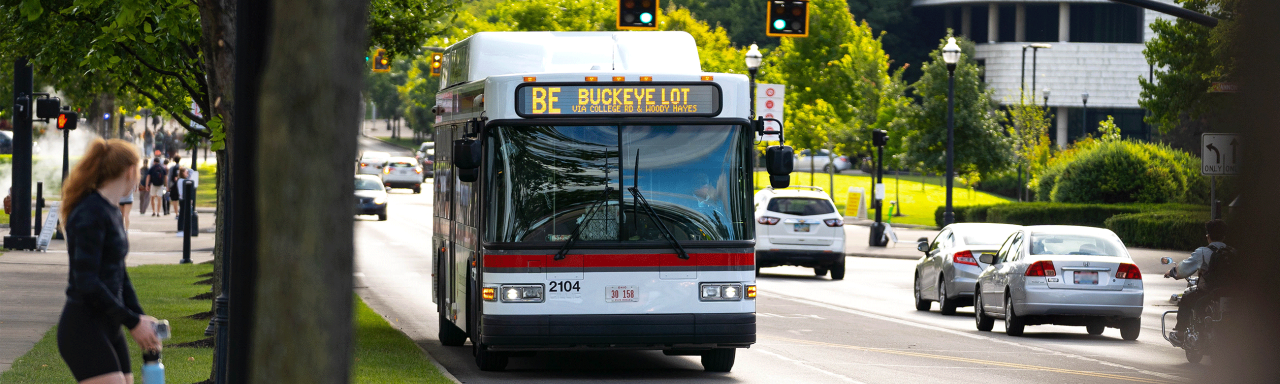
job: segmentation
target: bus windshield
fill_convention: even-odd
[[[485,174],[488,206],[486,240],[493,242],[563,242],[582,226],[577,241],[664,241],[664,236],[646,207],[638,205],[626,188],[637,186],[661,221],[678,240],[750,240],[747,205],[750,195],[745,130],[739,125],[611,125],[603,126],[502,126],[491,128],[487,135]]]

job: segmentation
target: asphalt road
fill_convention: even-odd
[[[840,281],[814,277],[810,269],[787,267],[765,269],[758,282],[760,289],[757,310],[758,342],[749,349],[739,350],[733,372],[725,374],[704,373],[697,357],[672,357],[653,351],[545,352],[526,357],[513,357],[505,372],[482,372],[477,369],[468,347],[443,347],[437,340],[437,315],[431,300],[430,236],[432,220],[430,188],[420,194],[394,189],[389,199],[389,221],[377,222],[375,217],[358,217],[356,227],[356,290],[369,305],[406,333],[459,380],[466,383],[654,382],[676,382],[813,383],[984,382],[1033,383],[1056,382],[1176,382],[1200,379],[1198,369],[1186,363],[1181,352],[1159,336],[1159,313],[1169,309],[1168,294],[1181,290],[1181,283],[1159,277],[1158,252],[1134,252],[1144,273],[1147,295],[1143,335],[1135,342],[1122,341],[1117,329],[1108,329],[1102,336],[1089,336],[1082,327],[1030,326],[1024,337],[1006,337],[998,320],[995,332],[976,332],[970,308],[961,308],[955,316],[941,316],[935,307],[931,312],[915,312],[911,299],[913,260],[849,257],[847,279]],[[370,139],[361,138],[362,149],[408,152]]]

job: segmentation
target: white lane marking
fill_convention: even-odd
[[[1095,363],[1115,368],[1123,369],[1168,380],[1187,381],[1187,379],[1177,376],[1138,368],[1064,352],[993,338],[925,324],[903,319],[881,315],[824,303],[771,292],[772,296],[791,301],[880,320],[961,336],[977,340],[982,340],[1020,347],[1043,353]]]
[[[818,372],[841,380],[845,382],[861,384],[866,384],[846,376],[816,367],[802,361],[793,359],[776,353],[771,352],[762,348],[759,348],[755,351],[773,356],[774,357]]]

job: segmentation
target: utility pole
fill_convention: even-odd
[[[31,213],[32,135],[32,121],[34,114],[32,103],[34,99],[33,80],[33,69],[26,58],[20,58],[14,61],[13,113],[12,174],[11,194],[12,198],[12,211],[10,217],[10,234],[3,239],[4,248],[19,250],[36,250],[36,237],[32,236]]]

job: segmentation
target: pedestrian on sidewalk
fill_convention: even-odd
[[[143,135],[143,146],[145,154],[152,154],[154,147],[154,137],[150,128],[146,128]]]
[[[140,169],[140,179],[137,193],[138,197],[140,213],[141,215],[145,215],[149,204],[149,199],[148,186],[146,181],[149,167],[144,161]]]
[[[166,170],[162,164],[159,158],[155,158],[151,167],[149,168],[147,176],[147,183],[150,194],[150,199],[152,216],[159,216],[162,204],[161,205],[162,196],[166,194],[165,185]]]
[[[165,188],[165,192],[161,194],[161,207],[164,215],[166,216],[170,214],[170,195],[168,189],[169,182],[167,181],[171,174],[171,168],[169,164],[169,159],[162,157],[162,166],[165,171],[165,177],[163,183]]]
[[[123,228],[127,231],[129,228],[130,222],[130,218],[129,216],[131,208],[134,202],[133,191],[131,191],[119,200],[119,209],[121,213],[122,219]]]
[[[68,177],[62,191],[64,210],[60,212],[67,242],[70,265],[66,302],[57,327],[57,345],[61,356],[78,382],[122,384],[133,382],[128,346],[120,327],[127,326],[132,337],[144,352],[158,352],[163,348],[153,328],[157,320],[144,314],[127,274],[125,261],[128,251],[128,240],[116,202],[133,192],[138,181],[133,170],[140,162],[136,147],[124,141],[116,139],[106,141],[99,139],[94,141]]]
[[[169,207],[166,208],[166,216],[169,212],[178,213],[179,193],[180,186],[178,183],[178,179],[182,176],[181,156],[172,156],[172,165],[169,171],[169,190],[168,201]]]

